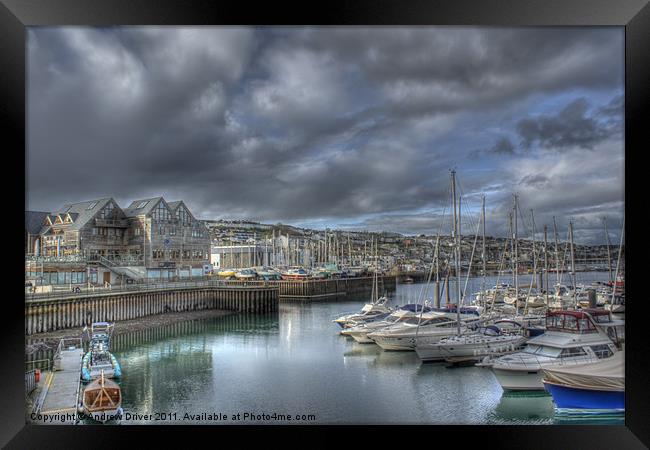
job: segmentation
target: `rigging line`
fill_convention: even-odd
[[[421,300],[424,309],[424,302],[429,290],[431,276],[434,268],[435,256],[432,259],[431,267],[427,281],[427,283],[421,287],[420,292],[417,299],[416,304],[419,304]],[[446,204],[443,208],[441,224],[440,222],[438,232],[437,234],[438,236],[437,240],[439,241],[439,236],[441,232],[444,225],[444,221],[446,210]],[[449,193],[451,190],[449,187]]]
[[[424,311],[424,298],[423,300],[422,306],[418,320],[415,339],[416,338],[417,340],[418,331],[419,333],[419,328],[421,321],[422,315]],[[428,287],[430,283],[434,268],[434,262],[432,259],[431,269],[428,277],[426,286]],[[434,259],[437,259],[437,251],[439,242],[439,238],[440,236],[438,233],[436,240],[435,248],[434,253]]]
[[[461,298],[458,307],[459,309],[462,305],[466,295],[467,287],[470,275],[477,241],[478,241],[479,227],[480,223],[477,223],[476,232],[469,263],[468,270],[463,291]]]
[[[625,214],[623,214],[621,233],[619,245],[619,249],[616,268],[614,281],[613,283],[611,304],[614,304],[615,295],[617,286],[617,280],[619,272],[619,268],[621,260],[622,253],[622,249],[624,242],[625,220]]]

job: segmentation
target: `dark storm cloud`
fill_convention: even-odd
[[[522,145],[528,148],[536,144],[543,147],[559,149],[576,146],[587,149],[592,149],[596,143],[603,141],[616,133],[620,132],[619,122],[600,123],[595,116],[588,115],[589,103],[585,98],[578,98],[569,104],[556,115],[544,115],[537,118],[528,118],[517,122],[517,130],[522,140]],[[602,113],[608,115],[617,109],[611,103],[601,108]]]
[[[614,131],[622,123],[622,97],[613,95],[622,89],[622,31],[610,29],[492,29],[445,27],[328,27],[324,28],[158,27],[123,27],[115,28],[34,28],[28,33],[28,208],[54,210],[66,202],[112,195],[122,204],[139,197],[163,195],[170,200],[183,199],[202,218],[244,217],[268,221],[356,223],[399,228],[404,232],[426,229],[426,208],[439,208],[447,202],[448,168],[466,159],[470,149],[482,148],[469,168],[458,167],[468,192],[490,192],[495,201],[517,187],[517,181],[536,176],[534,163],[527,174],[512,170],[510,159],[527,157],[516,149],[513,138],[518,130],[526,145],[539,147],[535,158],[552,158],[549,146],[560,147],[571,154],[573,146],[590,148],[598,161],[621,150]],[[612,102],[575,103],[556,113],[532,114],[539,99],[551,99],[575,91],[607,96]],[[586,193],[571,199],[573,208],[603,203]],[[608,198],[621,193],[620,183],[603,190]]]
[[[489,152],[497,154],[506,155],[513,155],[515,152],[515,147],[513,143],[507,137],[502,137],[495,143],[493,147],[488,150]]]

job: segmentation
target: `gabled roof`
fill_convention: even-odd
[[[93,200],[63,205],[62,210],[53,214],[60,214],[63,218],[67,212],[74,219],[74,223],[67,225],[67,229],[72,230],[79,230],[99,212],[108,202],[113,201],[116,205],[116,202],[111,198],[105,198],[101,199]]]
[[[181,201],[177,201],[167,202],[167,204],[171,211],[173,212],[177,209],[179,205],[183,203],[184,204],[182,200]]]
[[[163,197],[153,197],[155,198],[142,199],[133,201],[124,211],[127,217],[133,217],[143,215],[148,215],[158,203],[161,199],[164,201]]]
[[[34,235],[39,234],[39,233],[45,224],[45,219],[49,214],[48,212],[32,211],[25,211],[25,228],[27,233]]]
[[[196,219],[190,210],[185,203],[182,200],[180,201],[167,202],[167,204],[172,212],[173,213],[175,214],[179,206],[182,205],[188,213],[192,218],[192,219],[196,220]]]

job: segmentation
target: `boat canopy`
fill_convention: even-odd
[[[566,365],[543,369],[543,379],[547,382],[575,388],[584,389],[608,391],[621,391],[625,389],[624,355],[624,351],[617,352],[612,356],[593,363],[570,365]]]
[[[590,315],[581,311],[553,311],[546,314],[546,327],[548,331],[556,331],[576,333],[594,333],[598,332],[594,324],[590,318]]]

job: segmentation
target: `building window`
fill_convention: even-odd
[[[145,207],[149,202],[148,200],[144,201],[143,201],[138,204],[135,209],[141,209]]]
[[[112,202],[109,202],[102,210],[99,215],[99,216],[104,219],[113,218],[114,206]]]
[[[189,214],[187,210],[181,205],[182,206],[179,206],[176,212],[176,216],[179,221],[184,225],[186,225],[190,223],[191,219]]]
[[[165,221],[170,219],[170,214],[168,209],[161,200],[157,206],[152,213],[152,217],[155,219],[160,220],[165,220]]]
[[[135,236],[140,236],[142,231],[142,229],[138,227],[139,228],[135,228],[134,232]]]
[[[169,230],[169,234],[173,236],[176,235],[176,228],[175,226],[171,226]]]
[[[98,201],[94,201],[93,203],[92,201],[86,209],[87,210],[92,210],[98,203]]]

